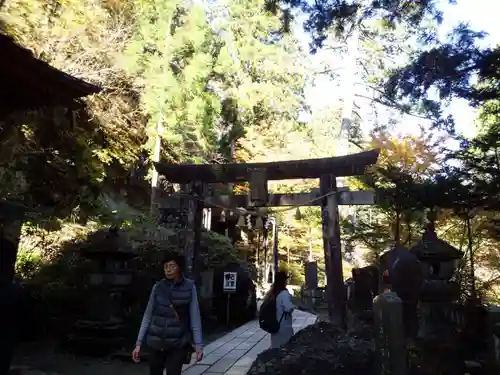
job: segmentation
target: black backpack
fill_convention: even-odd
[[[278,321],[276,314],[276,297],[272,297],[263,302],[260,308],[259,313],[259,322],[260,328],[269,333],[273,334],[278,332],[280,328],[280,323],[283,318],[284,312]]]

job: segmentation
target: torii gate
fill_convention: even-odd
[[[188,230],[186,235],[185,252],[188,274],[193,274],[195,261],[199,247],[202,211],[204,207],[226,207],[231,210],[240,207],[249,209],[263,207],[312,205],[321,206],[325,263],[327,283],[327,296],[330,320],[338,326],[343,326],[345,311],[345,295],[342,270],[342,257],[338,205],[366,205],[373,204],[374,198],[373,192],[341,190],[337,189],[336,178],[362,175],[367,167],[376,163],[380,150],[376,149],[346,156],[302,160],[260,163],[232,163],[228,164],[176,165],[160,162],[154,165],[159,174],[164,176],[167,181],[183,185],[184,196],[192,199],[187,199],[187,224]],[[267,182],[271,180],[302,179],[300,178],[320,178],[320,188],[307,193],[285,194],[268,194]],[[250,195],[234,195],[208,196],[206,186],[213,183],[234,183],[250,181]],[[177,206],[179,201],[159,190],[157,204],[161,207]]]

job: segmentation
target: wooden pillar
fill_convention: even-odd
[[[314,290],[318,288],[318,271],[317,262],[313,261],[305,263],[305,281],[306,289],[310,290]]]
[[[196,281],[196,283],[201,283],[201,271],[199,259],[201,254],[201,230],[203,226],[203,201],[197,200],[195,216],[194,225],[194,232],[193,267],[193,274],[191,275],[192,279]]]
[[[265,228],[263,234],[263,251],[262,272],[263,278],[262,276],[263,283],[267,283],[268,281],[268,272],[269,250],[269,230]]]
[[[327,284],[326,293],[330,319],[332,323],[340,327],[344,327],[345,318],[345,290],[343,280],[342,256],[340,235],[339,212],[338,210],[337,193],[329,195],[323,199],[322,206],[322,219],[323,235],[324,253]],[[325,195],[331,192],[336,192],[337,188],[335,175],[324,175],[320,177],[320,185],[321,195]]]
[[[257,269],[259,269],[260,255],[260,246],[261,238],[261,234],[259,231],[258,236],[257,244],[256,255],[256,260],[255,258]]]
[[[199,257],[200,242],[203,208],[203,203],[194,197],[198,196],[202,196],[203,192],[202,184],[198,182],[193,182],[185,187],[185,194],[191,195],[191,197],[186,197],[185,202],[185,206],[187,210],[186,215],[185,239],[184,248],[184,255],[186,259],[186,276],[194,280],[196,280],[198,276],[197,261]]]
[[[275,219],[273,227],[273,278],[273,282],[276,278],[276,275],[279,270],[279,259],[278,238],[278,231],[276,219]]]

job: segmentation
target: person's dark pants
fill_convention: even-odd
[[[165,368],[167,375],[180,375],[185,357],[186,352],[184,348],[179,349],[174,349],[166,351],[156,350],[151,350],[149,355],[150,371],[150,375],[162,375]]]

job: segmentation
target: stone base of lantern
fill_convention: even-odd
[[[87,320],[78,320],[74,325],[72,331],[67,338],[67,343],[70,349],[75,352],[96,355],[106,355],[115,350],[123,347],[126,343],[126,326],[122,320],[95,321]]]

